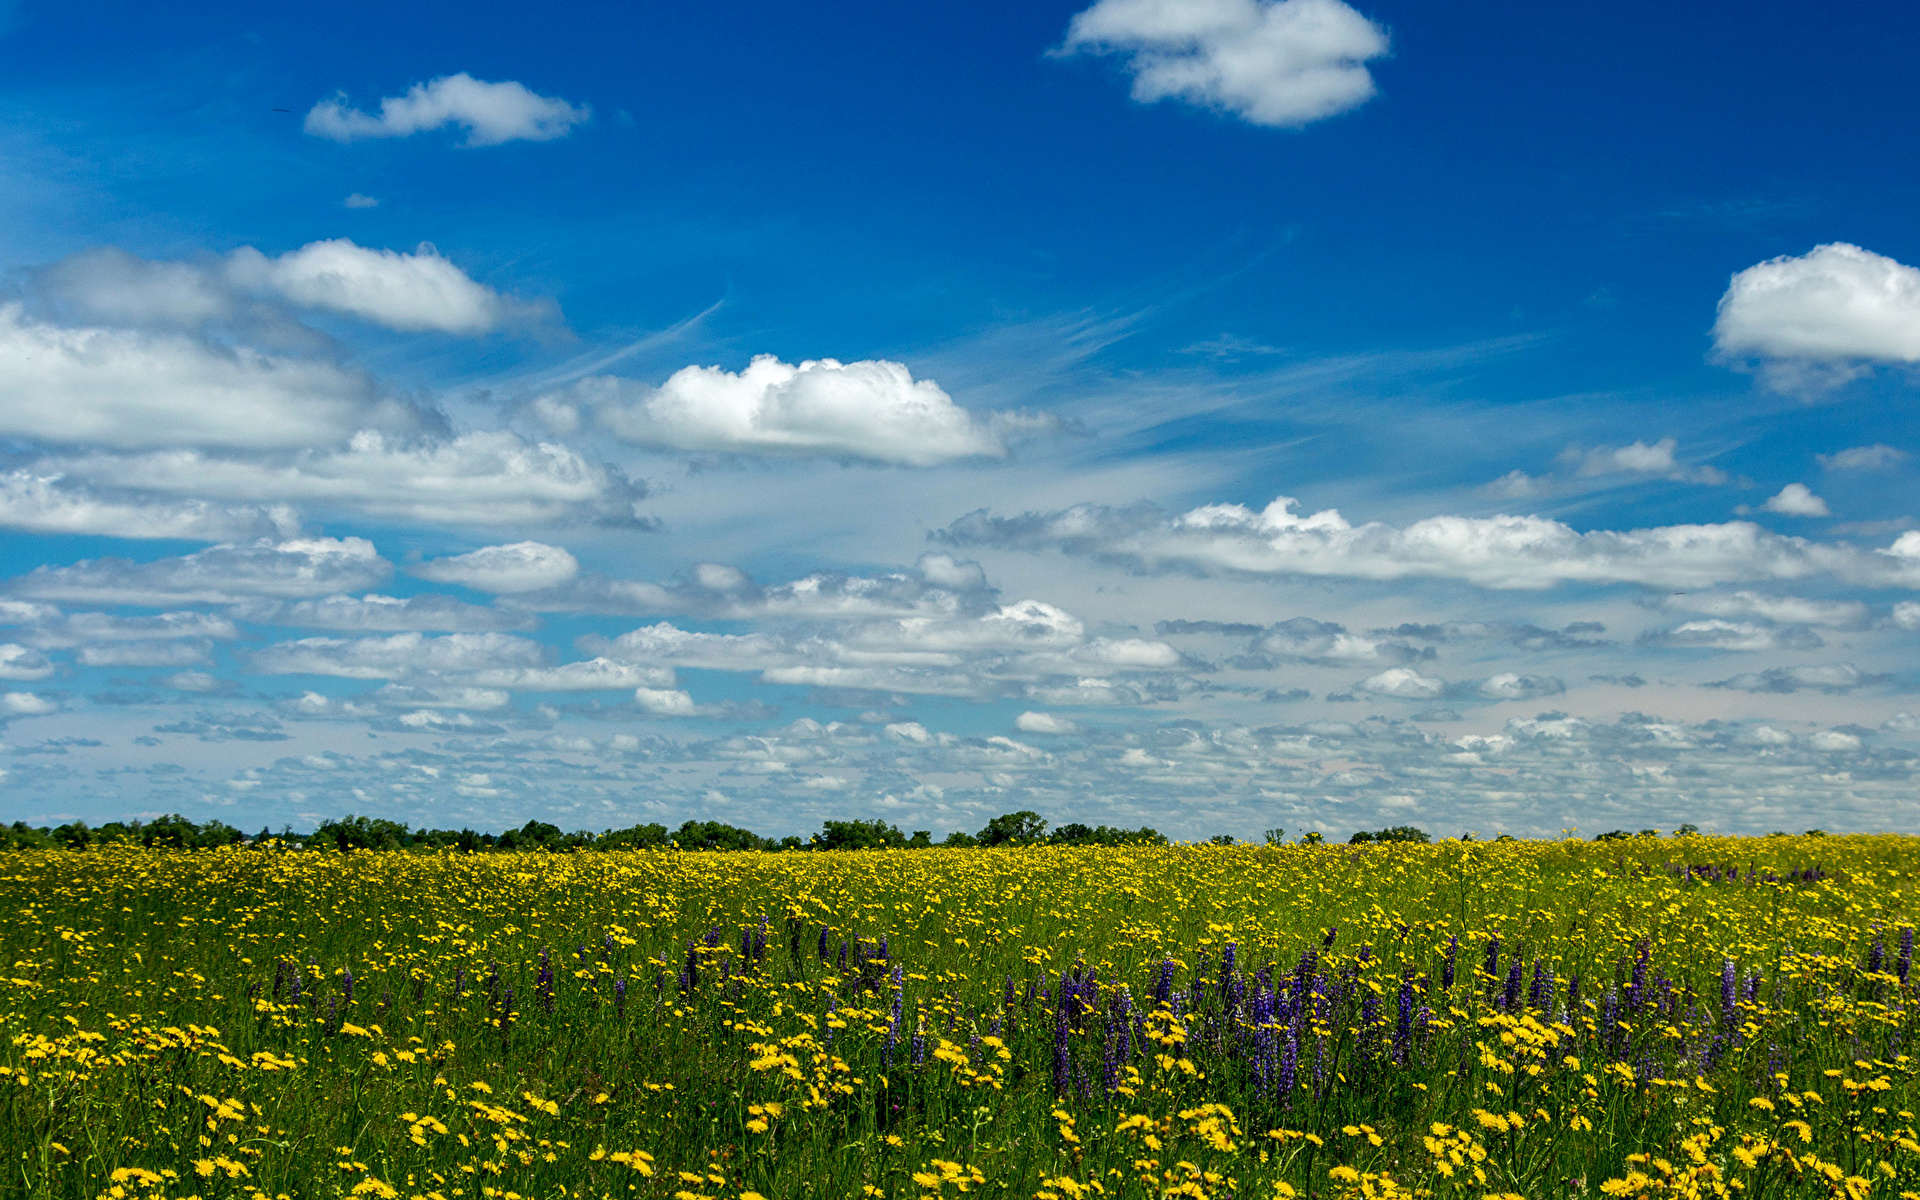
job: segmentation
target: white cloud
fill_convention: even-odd
[[[457,634],[429,637],[415,632],[355,639],[311,638],[270,645],[252,653],[250,666],[258,674],[315,674],[360,679],[403,679],[418,675],[462,674],[542,665],[545,649],[537,643],[511,635],[495,633]]]
[[[0,474],[0,525],[36,533],[107,536],[135,539],[171,539],[197,541],[224,541],[267,535],[290,536],[299,532],[301,522],[295,509],[286,505],[218,505],[193,499],[161,501],[109,498],[87,488],[65,485],[59,472],[16,470]]]
[[[1870,445],[1847,448],[1832,454],[1817,455],[1818,460],[1826,470],[1875,470],[1891,468],[1907,460],[1911,456],[1906,452],[1881,443]]]
[[[87,559],[68,567],[43,566],[13,581],[9,589],[17,595],[76,603],[168,607],[179,604],[237,604],[260,597],[294,599],[363,588],[384,580],[392,570],[368,540],[349,537],[300,539],[278,542],[264,539],[248,544],[217,545],[193,554],[142,563],[116,558]]]
[[[1016,728],[1023,732],[1050,735],[1065,735],[1077,733],[1080,728],[1074,721],[1045,712],[1029,711],[1020,714],[1016,719]]]
[[[1412,668],[1389,668],[1354,685],[1359,689],[1378,695],[1407,699],[1435,699],[1446,693],[1447,686],[1444,680],[1424,675]]]
[[[1720,302],[1714,333],[1716,349],[1727,357],[1834,365],[1830,380],[1844,379],[1858,363],[1907,363],[1920,361],[1920,271],[1846,242],[1820,245],[1801,257],[1780,256],[1734,274]]]
[[[1746,652],[1781,649],[1815,649],[1825,644],[1818,636],[1803,628],[1775,626],[1713,618],[1686,622],[1670,629],[1650,632],[1641,638],[1644,643],[1681,648],[1696,648]]]
[[[305,118],[305,130],[310,134],[342,142],[373,138],[401,137],[454,125],[468,130],[466,146],[488,146],[515,140],[549,141],[566,136],[574,126],[590,119],[590,109],[552,97],[542,97],[515,81],[495,83],[477,80],[464,72],[413,85],[404,96],[382,98],[378,117],[349,107],[345,92],[315,105]]]
[[[1561,522],[1537,516],[1432,517],[1399,529],[1377,521],[1354,527],[1332,508],[1304,516],[1292,512],[1295,499],[1281,496],[1260,513],[1236,504],[1208,505],[1171,518],[1145,505],[1119,509],[1093,505],[1008,518],[981,511],[962,518],[933,536],[950,544],[1062,550],[1145,571],[1173,569],[1270,576],[1295,575],[1385,580],[1424,577],[1461,579],[1488,588],[1537,589],[1564,583],[1632,583],[1673,588],[1830,575],[1851,582],[1885,586],[1920,586],[1920,530],[1904,536],[1886,551],[1874,552],[1780,535],[1748,522],[1580,532]]]
[[[1859,750],[1863,743],[1858,736],[1835,730],[1823,730],[1813,733],[1808,740],[1810,745],[1817,750],[1832,752],[1849,752]]]
[[[634,506],[645,491],[619,472],[555,443],[530,444],[508,431],[471,432],[446,441],[407,442],[370,431],[355,433],[344,450],[315,450],[278,459],[221,457],[186,449],[133,456],[98,455],[43,461],[42,468],[149,492],[233,500],[288,501],[340,506],[378,517],[451,525],[516,526],[581,523],[640,525]]]
[[[5,717],[46,715],[58,711],[59,707],[57,703],[30,692],[0,692],[0,715]]]
[[[959,406],[932,380],[914,380],[905,365],[886,361],[808,360],[794,366],[760,354],[740,373],[696,365],[681,369],[655,390],[627,380],[602,376],[580,381],[567,397],[594,409],[602,423],[621,439],[640,445],[695,452],[843,458],[906,466],[930,466],[974,457],[1004,457],[1008,450],[1002,433],[1050,427],[1048,418],[1007,413],[978,418]]]
[[[1797,482],[1788,484],[1778,493],[1767,500],[1762,507],[1767,511],[1785,515],[1809,517],[1822,517],[1831,515],[1824,500],[1811,492],[1806,485]]]
[[[1892,622],[1899,628],[1910,630],[1920,630],[1920,601],[1902,601],[1893,606],[1890,616]]]
[[[676,678],[671,668],[615,661],[602,657],[547,667],[487,667],[474,670],[469,676],[471,681],[480,685],[518,691],[561,692],[607,690],[624,690],[628,688],[671,688]]]
[[[114,642],[83,646],[76,652],[76,660],[81,666],[100,667],[185,667],[208,662],[209,643],[198,640],[147,640]]]
[[[1255,651],[1286,661],[1310,662],[1325,665],[1357,665],[1402,663],[1433,656],[1416,649],[1403,640],[1378,638],[1350,633],[1342,625],[1301,617],[1276,624],[1254,640],[1252,647]]]
[[[425,687],[389,683],[368,698],[387,707],[418,709],[438,708],[477,711],[491,711],[506,707],[510,702],[510,695],[502,690],[472,687]]]
[[[0,679],[12,681],[34,681],[44,678],[53,673],[54,667],[45,657],[37,651],[15,643],[0,644]]]
[[[363,247],[345,238],[313,242],[271,259],[254,247],[243,247],[222,258],[186,262],[144,260],[111,246],[88,250],[33,272],[34,294],[77,323],[95,322],[118,327],[185,330],[220,322],[298,342],[276,306],[338,313],[403,331],[479,335],[512,324],[531,324],[557,316],[552,301],[533,302],[506,296],[478,282],[425,242],[410,253]],[[307,334],[303,339],[318,349],[324,344]]]
[[[356,192],[347,196],[342,202],[343,206],[349,209],[367,209],[376,207],[380,204],[377,198]]]
[[[336,442],[354,430],[369,427],[416,428],[420,419],[403,405],[379,400],[368,377],[325,362],[270,355],[245,347],[221,348],[181,335],[106,328],[62,328],[27,318],[18,304],[0,305],[0,433],[56,443],[81,443],[127,449],[167,446],[194,446],[252,450],[295,448]]]
[[[344,238],[312,243],[271,260],[249,248],[236,252],[227,268],[231,277],[277,294],[298,307],[343,313],[404,332],[431,331],[467,335],[484,333],[517,320],[531,320],[544,310],[539,306],[511,299],[475,281],[426,242],[410,253],[364,248]]]
[[[1376,87],[1364,63],[1388,53],[1388,37],[1378,26],[1340,0],[1101,0],[1072,19],[1062,51],[1124,54],[1133,77],[1132,97],[1143,104],[1171,98],[1235,115],[1255,125],[1296,128],[1358,106],[1373,96]]]
[[[1870,682],[1872,678],[1851,663],[1773,668],[1759,673],[1745,673],[1705,685],[1710,687],[1727,688],[1757,693],[1790,693],[1805,690],[1817,690],[1830,693],[1846,692]]]
[[[1481,697],[1492,700],[1531,700],[1565,692],[1565,687],[1561,680],[1553,677],[1509,672],[1495,675],[1479,683],[1475,689]]]
[[[700,710],[686,691],[655,689],[642,687],[635,690],[634,697],[635,703],[646,712],[658,716],[696,716]]]
[[[198,611],[175,611],[148,617],[123,617],[94,611],[49,617],[35,623],[27,639],[42,649],[59,649],[101,642],[155,642],[179,639],[208,639],[231,640],[240,636],[238,628],[226,617]]]
[[[1703,613],[1726,618],[1756,617],[1766,621],[1844,629],[1864,628],[1871,621],[1871,611],[1863,602],[1820,600],[1789,596],[1771,596],[1748,591],[1730,593],[1679,593],[1668,596],[1663,602],[1665,608]]]
[[[446,595],[424,594],[403,598],[371,593],[357,597],[338,595],[294,602],[256,602],[235,607],[235,616],[258,623],[353,632],[394,631],[453,632],[481,632],[522,630],[534,627],[538,620],[530,615],[462,602]]]
[[[484,547],[468,553],[428,561],[411,568],[411,574],[431,581],[458,585],[497,594],[515,594],[553,589],[571,581],[579,574],[579,564],[573,555],[563,548],[532,541]]]
[[[956,561],[946,554],[925,554],[913,570],[868,577],[817,573],[783,584],[763,587],[737,568],[717,563],[696,563],[684,578],[663,584],[588,574],[558,588],[512,596],[501,601],[506,606],[540,612],[572,612],[630,616],[691,615],[719,618],[774,617],[844,619],[884,616],[955,616],[992,610],[993,594],[978,563]]]

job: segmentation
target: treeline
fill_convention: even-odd
[[[567,831],[538,819],[501,833],[421,828],[384,819],[355,816],[326,821],[309,833],[263,829],[253,836],[217,820],[197,823],[175,814],[150,821],[111,822],[94,828],[80,821],[49,828],[18,822],[0,826],[0,849],[58,848],[77,849],[118,844],[189,849],[242,845],[344,850],[571,851],[671,848],[708,851],[790,851],[1031,845],[1078,846],[1164,845],[1169,839],[1152,828],[1127,829],[1071,823],[1055,827],[1030,810],[996,816],[976,833],[953,831],[936,843],[930,831],[905,832],[882,820],[825,821],[820,832],[809,837],[766,837],[722,822],[689,820],[672,830],[657,822],[620,829]]]

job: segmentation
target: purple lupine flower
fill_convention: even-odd
[[[1414,1002],[1414,988],[1410,972],[1401,981],[1398,997],[1398,1009],[1391,1053],[1394,1063],[1404,1065],[1409,1061],[1413,1030]]]
[[[1580,993],[1580,976],[1576,973],[1570,977],[1567,995],[1567,1008],[1570,1018],[1579,1015],[1581,1010],[1583,1001]]]
[[[829,927],[821,924],[818,935],[818,957],[823,962],[827,961],[829,954]]]
[[[1014,984],[1011,975],[1007,974],[1004,978],[1003,1001],[1003,1008],[1011,1008],[1015,1002],[1016,996]]]
[[[1359,1036],[1359,1050],[1369,1057],[1374,1053],[1381,1022],[1380,1013],[1380,996],[1369,988],[1362,1002]]]
[[[837,997],[830,994],[827,999],[826,1016],[829,1020],[823,1023],[826,1031],[824,1040],[824,1044],[830,1049],[833,1043],[837,1030],[831,1023],[831,1019],[837,1011]]]
[[[982,1062],[982,1036],[975,1032],[969,1036],[969,1062],[977,1066]]]
[[[600,956],[602,962],[610,962],[615,949],[615,943],[611,933],[606,933],[604,937]]]
[[[1276,1079],[1275,1092],[1283,1108],[1291,1107],[1293,1093],[1297,1086],[1297,1072],[1299,1043],[1299,1032],[1297,1027],[1289,1027],[1281,1049],[1280,1061]]]
[[[742,963],[750,962],[753,958],[753,948],[752,935],[750,929],[743,926],[740,933],[739,956]]]
[[[550,965],[548,951],[543,948],[539,956],[540,965],[536,978],[536,996],[544,1013],[551,1014],[554,1009],[554,973]]]
[[[1156,1007],[1168,1005],[1171,999],[1175,968],[1173,960],[1169,957],[1162,959],[1153,992],[1153,999]]]
[[[698,957],[695,942],[689,941],[686,949],[685,968],[682,974],[682,991],[690,996],[699,986],[699,970]]]
[[[1883,939],[1877,936],[1870,949],[1867,961],[1867,971],[1874,974],[1881,973],[1885,964],[1885,948]]]
[[[619,1014],[624,1015],[627,997],[627,981],[625,976],[619,976],[615,978],[614,993],[616,1010]]]
[[[1601,1035],[1604,1045],[1611,1047],[1619,1040],[1619,1000],[1618,989],[1610,985],[1604,997],[1601,1009]]]
[[[877,954],[874,957],[890,960],[889,941],[887,935],[883,934],[879,942]]]
[[[764,960],[766,949],[769,925],[767,916],[763,914],[754,939],[752,959],[757,964]]]
[[[838,969],[844,972],[847,967],[848,945],[847,940],[841,939],[839,946],[837,965]]]
[[[1119,1080],[1119,1056],[1116,1032],[1110,1029],[1104,1041],[1101,1072],[1101,1083],[1104,1091],[1111,1094],[1117,1089]],[[1125,1023],[1122,1022],[1120,1028],[1125,1029]]]
[[[1455,978],[1458,935],[1450,937],[1444,960],[1442,975],[1442,990],[1451,991]]]
[[[1896,972],[1903,986],[1908,982],[1911,970],[1913,956],[1914,930],[1910,927],[1903,927],[1900,932],[1900,953],[1897,961]]]
[[[1109,1008],[1112,1022],[1117,1028],[1117,1053],[1122,1061],[1130,1061],[1133,1053],[1133,1024],[1130,1018],[1133,1007],[1130,991],[1125,984],[1117,986],[1110,999]]]
[[[1646,975],[1648,964],[1648,950],[1643,942],[1634,963],[1625,997],[1626,1009],[1629,1013],[1637,1013],[1645,1001]]]
[[[897,1045],[899,1029],[903,1007],[903,992],[896,990],[893,996],[889,1025],[883,1049],[883,1068],[891,1068],[894,1051]]]
[[[1514,1011],[1519,1005],[1521,994],[1523,978],[1521,955],[1517,952],[1510,957],[1510,965],[1504,989],[1503,1006],[1509,1012]]]
[[[1529,1005],[1535,1009],[1544,1012],[1550,1010],[1555,990],[1555,977],[1551,964],[1536,958],[1529,993]]]
[[[926,1056],[926,1036],[924,1018],[917,1010],[915,1031],[912,1038],[911,1049],[911,1065],[918,1069],[924,1064]]]
[[[342,983],[342,988],[346,1004],[351,1004],[353,1000],[354,985],[355,981],[350,968],[343,968]]]
[[[1339,928],[1337,925],[1327,929],[1323,937],[1322,948],[1332,947],[1337,937]]]
[[[1735,961],[1729,958],[1724,960],[1721,975],[1721,1020],[1723,1024],[1733,1024],[1736,1014],[1737,986],[1737,973]]]
[[[1500,938],[1497,933],[1489,937],[1486,949],[1486,955],[1485,974],[1497,981],[1499,977]]]

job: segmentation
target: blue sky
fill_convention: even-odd
[[[37,821],[179,812],[256,829],[356,812],[436,825],[596,827],[707,816],[782,834],[851,814],[944,832],[1014,808],[1192,836],[1419,824],[1435,830],[1910,828],[1920,739],[1920,505],[1915,502],[1920,295],[1911,145],[1920,119],[1903,57],[1920,17],[1896,5],[1761,6],[1738,21],[1648,5],[1564,11],[1307,0],[1100,0],[1089,7],[343,6],[322,20],[245,5],[58,7],[20,0],[0,19],[0,654],[4,815]]]

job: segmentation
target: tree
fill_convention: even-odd
[[[906,844],[912,848],[930,848],[933,844],[930,831],[920,830],[912,833]]]
[[[1683,823],[1674,832],[1673,836],[1678,837],[1685,837],[1698,835],[1700,831],[1698,826],[1691,823]]]
[[[872,849],[905,846],[907,837],[895,826],[877,818],[872,820],[824,821],[822,832],[812,838],[812,848],[819,850]]]
[[[949,833],[941,842],[942,847],[957,848],[973,848],[979,846],[979,841],[974,835],[961,831],[956,830]]]
[[[674,833],[673,841],[681,850],[735,851],[772,849],[776,844],[769,839],[763,838],[749,830],[719,822],[688,820]]]
[[[1236,838],[1230,834],[1218,834],[1208,839],[1209,844],[1221,846],[1230,846],[1236,844]]]
[[[1284,844],[1285,830],[1280,828],[1275,828],[1264,831],[1264,843],[1269,846],[1276,846]]]
[[[616,849],[664,848],[669,840],[668,831],[664,825],[657,823],[645,823],[618,830],[606,830],[594,842],[595,848]]]
[[[1630,839],[1633,835],[1627,831],[1617,829],[1596,835],[1593,841],[1602,841],[1625,840]]]
[[[1316,846],[1324,844],[1324,837],[1322,833],[1318,831],[1307,831],[1299,840],[1301,845]]]
[[[993,846],[1010,844],[1023,845],[1041,841],[1049,824],[1036,813],[1029,810],[1001,815],[991,819],[978,835],[979,844]]]

